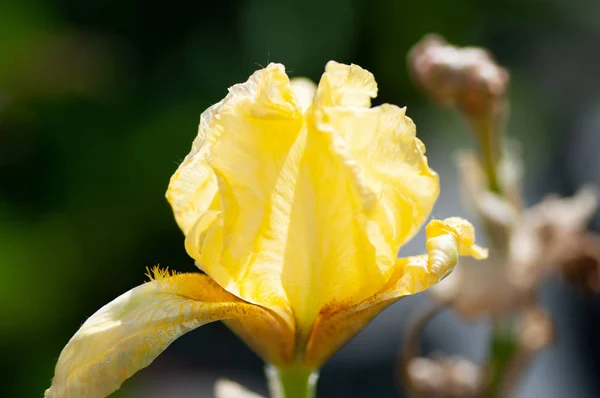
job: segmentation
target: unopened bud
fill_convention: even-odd
[[[410,50],[408,57],[409,68],[415,81],[424,91],[436,101],[444,105],[455,105],[471,116],[481,115],[487,111],[491,111],[502,105],[509,81],[509,73],[497,64],[489,52],[481,48],[473,47],[458,48],[449,44],[442,38],[436,35],[427,35]]]

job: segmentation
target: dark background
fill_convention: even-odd
[[[159,263],[181,271],[196,270],[183,248],[183,238],[163,197],[170,177],[191,146],[201,111],[225,96],[227,87],[246,80],[253,71],[273,61],[284,63],[290,76],[307,76],[317,81],[328,59],[358,64],[374,73],[381,93],[375,103],[388,102],[407,107],[429,152],[430,163],[442,177],[442,196],[433,214],[443,216],[470,214],[459,203],[453,159],[456,148],[472,144],[466,126],[454,112],[431,105],[412,85],[406,72],[405,55],[410,46],[428,32],[438,32],[456,44],[487,46],[512,73],[510,135],[524,142],[527,203],[536,203],[548,190],[570,195],[582,182],[600,182],[600,2],[592,0],[511,1],[440,0],[428,1],[184,1],[152,2],[128,0],[7,0],[0,2],[0,388],[2,397],[36,397],[50,385],[54,364],[63,346],[86,318],[110,300],[145,280],[145,267]],[[264,394],[265,387],[261,361],[218,322],[180,338],[157,361],[124,384],[117,397],[208,397],[216,377],[233,378]],[[523,396],[599,396],[599,300],[583,300],[563,282],[552,279],[544,289],[543,299],[557,317],[559,346],[540,355],[523,386]],[[403,328],[410,313],[427,300],[426,294],[403,300],[381,316],[323,369],[319,389],[321,397],[395,397],[393,367]],[[424,341],[428,349],[462,353],[477,361],[485,358],[485,325],[466,325],[448,313],[433,322]],[[421,234],[412,245],[415,251],[425,249]]]

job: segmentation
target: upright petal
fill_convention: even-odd
[[[377,90],[375,80],[371,74],[355,65],[350,66],[330,62],[319,86],[316,105],[322,112],[322,122],[329,125],[346,143],[350,157],[355,161],[366,184],[379,205],[370,217],[378,226],[378,232],[390,246],[395,255],[400,245],[410,239],[418,230],[430,213],[439,193],[439,183],[437,174],[428,167],[424,144],[416,137],[415,125],[405,114],[405,109],[387,104],[369,109],[369,98],[375,96]],[[379,238],[373,237],[374,242]]]
[[[318,107],[323,107],[338,106],[352,108],[370,108],[371,104],[371,99],[377,95],[377,84],[372,74],[366,70],[357,65],[346,65],[338,63],[334,61],[329,61],[326,66],[325,72],[320,80],[315,100]]]
[[[281,208],[283,204],[275,187],[286,175],[285,167],[289,153],[297,138],[303,124],[302,107],[294,92],[282,65],[272,64],[253,74],[246,83],[232,87],[229,94],[216,110],[207,128],[219,137],[206,161],[216,176],[220,200],[218,205],[196,219],[187,236],[186,245],[188,252],[215,281],[232,293],[248,301],[271,307],[288,307],[281,284],[281,256],[285,242],[285,221]],[[280,184],[287,190],[294,181],[285,181]]]
[[[185,158],[171,178],[166,196],[172,207],[176,221],[186,236],[200,216],[210,208],[211,204],[218,203],[218,188],[215,174],[207,161],[220,135],[220,130],[213,128],[214,118],[222,105],[223,101],[205,110],[201,116],[197,136],[193,142],[191,151]]]
[[[388,274],[386,269],[380,269],[376,262],[373,247],[367,238],[366,207],[365,197],[361,191],[362,184],[353,171],[353,162],[344,153],[344,149],[330,131],[321,130],[313,123],[309,121],[300,138],[304,140],[304,148],[293,169],[296,176],[293,190],[288,190],[282,197],[289,205],[286,209],[289,219],[283,264],[282,283],[296,318],[301,335],[307,337],[319,311],[330,303],[356,303],[376,292],[387,280]]]
[[[460,255],[472,256],[481,259],[487,257],[487,251],[474,243],[474,234],[472,226],[465,220],[458,218],[449,218],[443,221],[434,220],[427,227],[427,239],[426,244],[429,254],[398,259],[395,271],[390,280],[380,291],[356,305],[344,307],[334,305],[324,308],[317,318],[308,343],[305,358],[306,364],[318,366],[363,328],[381,311],[402,297],[420,292],[437,283],[452,271]]]
[[[387,105],[371,109],[369,100],[377,94],[377,85],[371,73],[355,65],[347,66],[331,61],[319,83],[313,106],[307,114],[306,143],[298,168],[291,208],[291,216],[283,276],[284,289],[302,328],[311,327],[318,313],[324,308],[355,304],[377,292],[386,282],[394,270],[397,251],[400,245],[413,235],[428,215],[438,194],[438,179],[436,174],[428,168],[423,145],[415,136],[414,124],[405,115],[403,109]]]
[[[216,320],[249,319],[264,319],[268,328],[277,329],[272,313],[260,307],[243,302],[222,289],[205,275],[197,274],[166,275],[158,272],[156,279],[137,287],[122,295],[102,308],[87,320],[64,348],[58,360],[52,385],[45,393],[45,397],[84,397],[88,398],[105,397],[118,389],[125,380],[141,369],[147,366],[171,343],[180,336],[202,325]],[[278,341],[272,332],[272,345],[278,349]],[[281,336],[286,335],[285,331],[281,329]]]

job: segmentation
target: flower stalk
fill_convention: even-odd
[[[304,367],[276,367],[272,365],[268,365],[265,370],[267,376],[269,389],[272,398],[316,398],[316,386],[319,374],[317,370]]]
[[[472,47],[460,48],[451,45],[439,36],[429,35],[413,47],[408,57],[411,72],[415,81],[431,99],[445,106],[453,106],[460,111],[466,120],[470,123],[479,146],[479,159],[487,191],[510,203],[499,169],[500,162],[502,158],[502,133],[504,120],[508,109],[507,92],[510,78],[507,71],[496,63],[492,55],[484,49]],[[519,343],[512,327],[512,320],[503,318],[494,322],[490,344],[488,370],[488,383],[486,387],[486,396],[497,397],[503,384],[504,376],[519,348]],[[497,248],[505,246],[498,241],[494,242],[496,236],[488,230],[491,245]]]
[[[478,139],[480,148],[480,158],[487,177],[489,191],[498,195],[502,196],[503,194],[498,174],[498,166],[501,156],[501,128],[499,127],[501,124],[501,116],[496,114],[494,111],[491,115],[487,115],[469,118]]]
[[[504,394],[502,393],[505,380],[506,374],[519,350],[519,344],[512,327],[507,327],[513,323],[509,321],[506,321],[494,324],[490,341],[490,358],[488,367],[489,369],[487,392],[486,396],[493,398],[501,398]]]

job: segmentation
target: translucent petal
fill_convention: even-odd
[[[356,303],[376,292],[387,280],[388,270],[378,268],[373,247],[368,240],[364,198],[360,191],[360,184],[352,171],[353,163],[342,153],[343,149],[336,145],[336,137],[329,132],[319,130],[309,123],[301,138],[305,138],[305,147],[297,164],[295,186],[283,197],[288,206],[289,223],[283,261],[282,283],[302,334],[308,333],[320,310],[331,303]]]
[[[372,74],[366,70],[357,65],[346,65],[338,63],[334,61],[329,61],[326,66],[325,72],[320,80],[315,101],[317,107],[321,108],[326,107],[337,106],[353,108],[369,108],[371,105],[371,99],[377,95],[377,84]]]
[[[208,210],[212,203],[218,203],[218,189],[216,177],[212,169],[208,164],[207,160],[220,135],[220,131],[212,127],[214,123],[213,118],[218,113],[223,101],[207,109],[201,116],[197,136],[193,142],[191,151],[180,165],[170,181],[166,196],[172,207],[176,221],[186,236],[203,212]]]
[[[438,195],[438,177],[427,165],[423,145],[415,136],[414,124],[406,117],[403,109],[388,105],[370,109],[370,99],[376,95],[377,87],[372,74],[355,65],[347,66],[330,61],[319,84],[312,110],[307,116],[307,138],[294,195],[288,239],[288,252],[293,253],[286,257],[283,278],[284,287],[296,316],[305,327],[322,310],[355,304],[377,292],[389,278],[394,270],[398,247],[414,234],[428,215]]]
[[[426,246],[429,254],[398,259],[394,274],[388,283],[378,295],[382,297],[395,297],[418,293],[437,283],[448,275],[454,268],[460,256],[468,256],[478,259],[485,259],[488,255],[488,251],[474,243],[475,239],[473,226],[467,221],[457,217],[453,217],[442,220],[433,220],[426,226]]]
[[[441,221],[436,219],[427,226],[427,239],[426,244],[429,254],[398,259],[395,271],[390,280],[380,291],[356,305],[350,306],[333,306],[326,308],[319,314],[308,343],[305,358],[306,364],[319,366],[377,315],[381,311],[402,297],[420,292],[437,283],[451,272],[457,262],[459,255],[467,255],[481,259],[487,257],[487,251],[474,244],[473,228],[467,221],[457,218],[451,218]]]
[[[313,330],[307,345],[304,361],[306,365],[317,368],[322,366],[330,357],[359,332],[373,319],[382,311],[397,300],[380,300],[376,301],[370,298],[359,304],[346,307],[337,308],[333,306],[324,310],[318,317],[314,325]]]
[[[303,125],[302,109],[292,89],[290,82],[282,65],[272,64],[253,74],[246,83],[234,86],[212,119],[208,129],[218,131],[219,140],[212,148],[208,161],[209,167],[215,172],[220,198],[219,214],[214,213],[197,218],[187,237],[186,246],[188,252],[215,281],[232,293],[248,301],[272,307],[288,307],[281,284],[281,258],[285,243],[285,218],[282,214],[280,195],[274,187],[278,184],[289,190],[290,184],[281,184],[279,180],[287,178],[285,168],[289,153]]]
[[[414,235],[429,215],[439,193],[439,180],[437,174],[428,167],[424,144],[416,137],[415,125],[405,114],[405,109],[387,104],[369,109],[369,96],[373,97],[376,93],[376,84],[370,73],[355,65],[349,66],[330,62],[320,84],[315,106],[320,112],[320,123],[327,125],[346,145],[349,157],[356,163],[357,173],[366,187],[361,190],[368,193],[377,200],[377,206],[370,218],[377,223],[379,231],[395,255],[399,247]],[[351,87],[361,87],[352,95]],[[359,104],[364,106],[346,106],[346,104]],[[337,94],[325,94],[329,90]],[[327,75],[334,74],[334,78]]]
[[[134,288],[103,307],[88,319],[71,339],[62,352],[57,363],[52,385],[45,393],[45,397],[105,397],[118,389],[125,380],[141,369],[147,366],[178,337],[202,325],[216,320],[245,319],[255,323],[258,318],[274,329],[273,315],[264,309],[241,301],[225,291],[203,274],[182,274],[173,276],[161,275],[153,281]],[[272,356],[273,352],[267,352],[266,357]],[[275,348],[278,340],[272,340]]]

